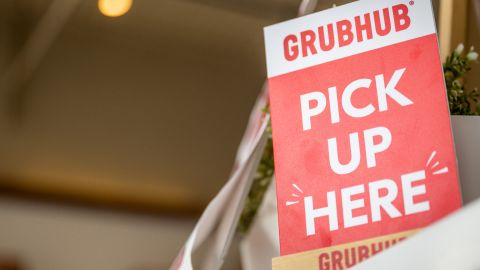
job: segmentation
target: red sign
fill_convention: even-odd
[[[443,217],[461,206],[457,169],[444,81],[438,50],[437,39],[430,1],[364,0],[265,28],[265,34],[274,146],[281,252],[284,255],[331,246],[422,228]]]

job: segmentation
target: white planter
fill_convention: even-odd
[[[275,185],[271,185],[257,216],[248,234],[243,240],[241,244],[241,251],[243,270],[271,269],[271,258],[279,255],[278,228],[276,206]],[[459,169],[460,179],[464,204],[471,202],[475,199],[480,197],[480,116],[452,116],[452,124]]]
[[[480,116],[452,116],[452,124],[459,169],[460,179],[464,204],[466,204],[480,197]]]

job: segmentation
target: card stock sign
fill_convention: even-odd
[[[347,249],[334,256],[322,253],[315,259],[318,269],[342,269],[351,265],[386,247],[371,239],[410,232],[428,225],[460,207],[461,202],[446,94],[439,56],[433,15],[430,1],[367,0],[356,2],[265,28],[265,37],[275,157],[281,255],[285,255],[367,240],[372,243],[363,254]]]

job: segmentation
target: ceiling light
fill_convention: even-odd
[[[99,0],[98,3],[98,7],[101,13],[106,16],[111,17],[116,17],[121,16],[127,13],[131,8],[133,0]]]

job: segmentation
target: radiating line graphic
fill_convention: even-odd
[[[286,206],[289,206],[294,205],[299,203],[300,202],[299,198],[300,200],[301,195],[298,194],[294,192],[295,193],[291,193],[291,196],[294,197],[292,200],[288,201],[286,201]],[[303,194],[304,193],[302,189],[297,185],[296,184],[292,184],[293,188],[297,191]]]
[[[429,169],[433,170],[438,167],[441,163],[438,161],[433,160],[436,158],[437,151],[433,151],[430,156],[426,164],[426,168],[427,167],[433,162],[434,162],[433,165],[431,165]],[[432,172],[433,175],[436,175],[445,174],[449,172],[449,170],[447,166]]]
[[[286,206],[289,206],[299,203],[299,201],[287,201],[286,204]]]
[[[441,169],[434,172],[432,173],[435,175],[443,174],[448,173],[449,169],[448,171],[448,167],[445,167]]]
[[[303,190],[300,189],[296,184],[292,184],[293,187],[299,191],[299,192],[304,193]]]
[[[435,156],[437,152],[435,151],[433,151],[428,160],[426,164],[426,167],[428,167],[428,166]]]

